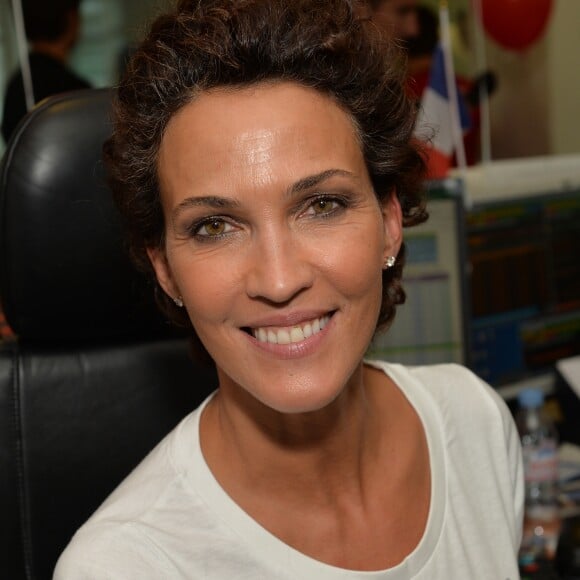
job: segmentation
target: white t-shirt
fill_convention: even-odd
[[[222,489],[205,463],[199,444],[199,418],[206,403],[189,415],[157,446],[78,531],[56,565],[54,580],[140,580],[157,579],[258,580],[439,580],[515,580],[519,578],[516,556],[520,541],[523,506],[523,478],[519,440],[509,410],[497,394],[465,368],[455,365],[411,367],[368,361],[388,374],[407,397],[422,421],[427,438],[431,469],[431,492],[429,516],[424,534],[416,548],[398,565],[387,570],[367,572],[347,570],[324,564],[289,547],[253,520]]]

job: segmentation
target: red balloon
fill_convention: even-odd
[[[481,0],[482,6],[482,12],[483,26],[489,36],[506,49],[518,51],[524,50],[539,39],[546,27],[552,8],[552,0]]]

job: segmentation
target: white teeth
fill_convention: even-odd
[[[290,338],[291,342],[298,342],[302,340],[304,340],[304,333],[301,328],[297,327],[293,327],[291,330],[290,334]]]
[[[319,332],[325,327],[329,320],[330,316],[324,316],[309,322],[303,325],[286,328],[280,328],[276,330],[269,328],[257,328],[253,330],[252,334],[259,342],[268,342],[274,344],[287,344],[300,342]]]

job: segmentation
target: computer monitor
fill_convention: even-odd
[[[472,346],[471,367],[481,377],[496,387],[526,381],[542,374],[551,373],[557,360],[580,353],[580,189],[569,191],[556,191],[504,200],[476,203],[467,213],[467,232],[468,252],[471,265],[470,294]]]
[[[403,277],[403,284],[407,297],[405,304],[398,306],[394,322],[386,332],[378,335],[373,342],[368,353],[370,357],[411,365],[453,362],[469,364],[469,314],[467,288],[466,235],[462,183],[456,179],[429,182],[427,189],[429,219],[426,223],[404,230],[404,239],[407,249],[407,257]]]

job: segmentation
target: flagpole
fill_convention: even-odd
[[[481,161],[484,165],[492,160],[491,143],[491,130],[490,113],[489,96],[486,83],[481,83],[479,104],[480,110],[480,130],[481,152]],[[486,72],[486,56],[485,41],[483,31],[483,12],[481,0],[474,0],[474,8],[476,13],[474,33],[475,41],[475,51],[478,73]]]
[[[451,43],[450,24],[448,6],[446,0],[441,0],[439,7],[439,16],[441,36],[441,43],[444,61],[446,87],[449,99],[449,105],[451,125],[451,133],[455,148],[455,152],[458,169],[464,174],[467,167],[466,157],[460,118],[458,97],[451,48]]]
[[[13,0],[12,3],[14,23],[18,48],[18,52],[22,74],[25,97],[26,108],[29,112],[33,107],[35,103],[32,78],[31,73],[28,52],[28,45],[26,37],[22,6],[20,0]]]

